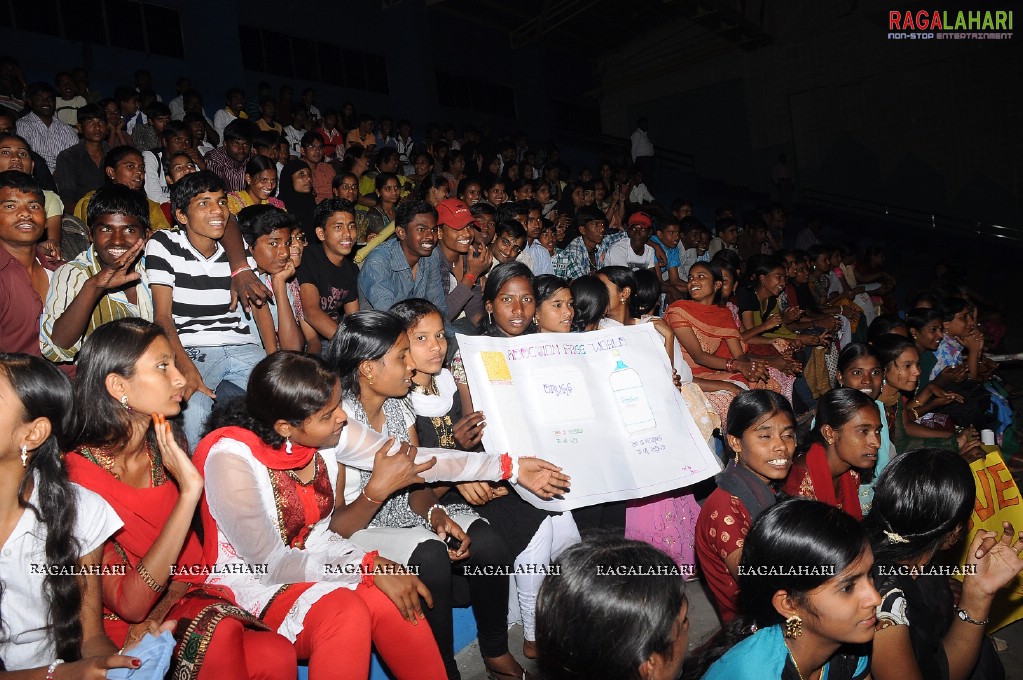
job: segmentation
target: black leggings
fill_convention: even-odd
[[[472,523],[467,533],[470,539],[470,558],[454,563],[448,557],[446,546],[440,541],[431,540],[422,542],[410,556],[409,565],[419,567],[419,577],[430,590],[434,603],[434,608],[423,607],[426,618],[432,629],[449,677],[453,680],[460,677],[454,657],[452,607],[471,603],[478,630],[478,638],[481,654],[485,657],[499,657],[508,652],[507,616],[509,592],[509,577],[506,573],[495,575],[481,575],[482,567],[509,567],[513,560],[502,538],[486,521],[480,519]],[[463,575],[463,566],[472,572],[469,576]]]

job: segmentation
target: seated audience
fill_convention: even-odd
[[[49,287],[53,266],[49,258],[40,259],[37,253],[37,243],[43,238],[45,225],[44,198],[42,190],[30,175],[16,170],[0,171],[0,205],[4,208],[0,213],[0,317],[0,352],[19,353],[41,356],[39,340],[39,325]]]
[[[45,215],[45,238],[40,245],[53,261],[60,260],[62,235],[61,224],[64,206],[57,193],[45,188],[40,182],[40,187],[43,191]],[[34,154],[24,139],[12,133],[0,133],[0,172],[12,170],[20,171],[34,176],[35,165]]]
[[[55,171],[57,155],[78,143],[78,136],[75,129],[55,116],[56,102],[56,93],[53,87],[44,82],[37,82],[29,85],[25,92],[25,97],[29,111],[16,122],[17,133],[30,145],[32,149],[41,155],[51,173]]]
[[[696,678],[708,662],[714,662],[702,677],[708,680],[782,680],[792,677],[855,680],[870,677],[869,644],[874,637],[874,612],[881,600],[872,580],[874,558],[864,528],[846,513],[818,502],[791,498],[765,511],[747,533],[741,561],[742,615],[690,658],[684,678]]]
[[[178,230],[164,230],[153,235],[146,247],[146,264],[153,296],[154,318],[169,338],[176,363],[185,377],[184,398],[188,403],[183,416],[184,431],[190,448],[197,444],[221,382],[228,382],[241,389],[253,367],[266,353],[238,311],[232,311],[231,265],[221,242],[230,217],[223,181],[209,170],[186,175],[174,185],[171,198]]]
[[[280,209],[286,209],[286,204],[274,196],[277,192],[278,178],[276,163],[266,156],[254,155],[247,161],[245,169],[245,189],[228,193],[228,205],[230,212],[236,216],[245,208],[250,206],[267,204]]]
[[[106,140],[108,136],[108,127],[105,114],[98,105],[88,104],[79,109],[77,114],[82,133],[82,141],[58,154],[55,164],[54,177],[60,197],[66,209],[72,209],[87,191],[99,189],[107,181],[103,170],[105,157],[109,149]]]
[[[395,239],[389,240],[370,252],[363,265],[359,278],[359,304],[361,309],[388,309],[399,301],[415,297],[427,299],[447,314],[440,259],[442,255],[433,256],[437,243],[436,209],[425,201],[406,201],[398,205],[395,221]]]
[[[227,191],[242,191],[245,187],[245,169],[251,154],[251,145],[254,132],[252,124],[246,120],[233,120],[221,132],[224,141],[223,146],[219,147],[208,153],[203,157],[208,169],[214,172],[223,180]]]
[[[546,580],[540,591],[537,603],[537,647],[540,665],[551,680],[574,680],[580,678],[602,678],[606,680],[677,678],[687,651],[689,620],[684,581],[672,572],[673,564],[663,553],[643,543],[616,538],[601,538],[581,543],[566,550],[559,558],[560,577]],[[641,578],[614,574],[619,569],[635,570],[657,575]],[[613,572],[604,576],[602,569]]]
[[[794,461],[782,490],[790,495],[814,499],[843,510],[857,519],[863,519],[859,498],[860,475],[872,473],[881,444],[880,433],[881,429],[880,414],[870,397],[855,389],[840,387],[825,394],[818,402],[815,426],[809,437],[809,446]]]
[[[876,610],[875,636],[872,649],[871,676],[880,680],[921,678],[949,680],[1005,678],[1005,670],[985,630],[995,595],[1015,580],[1023,567],[1019,554],[1023,537],[1006,521],[1002,533],[980,529],[971,537],[969,533],[976,496],[976,481],[967,463],[953,451],[925,448],[908,452],[894,459],[877,481],[872,509],[864,521],[876,559],[875,583],[882,599]],[[937,553],[959,546],[967,542],[965,567],[976,571],[967,571],[958,594],[953,594],[947,576],[927,572],[940,558]]]
[[[105,634],[100,604],[103,577],[97,572],[84,571],[81,578],[68,578],[67,573],[100,568],[104,542],[123,525],[117,514],[100,496],[70,482],[64,463],[63,442],[67,441],[72,405],[72,388],[66,376],[40,357],[0,353],[0,396],[3,400],[8,439],[0,455],[4,482],[0,496],[5,512],[0,541],[4,547],[4,573],[0,601],[4,634],[0,642],[0,658],[5,676],[32,678],[52,677],[60,666],[60,678],[104,677],[107,669],[139,669],[141,660],[132,656],[131,648],[121,649]],[[51,571],[28,568],[42,560]]]
[[[785,479],[791,466],[796,446],[795,420],[790,403],[775,392],[760,389],[743,392],[732,403],[723,432],[727,451],[733,452],[734,460],[716,477],[717,487],[703,503],[696,529],[696,553],[715,606],[724,624],[728,626],[739,614],[739,567],[748,531],[756,519],[776,502],[777,484]]]
[[[292,293],[287,281],[295,277],[295,267],[291,257],[292,235],[297,225],[294,217],[271,205],[258,205],[243,209],[237,217],[242,235],[248,249],[253,270],[262,282],[271,289],[274,295],[274,303],[253,309],[249,321],[250,331],[258,335],[265,350],[270,354],[280,349],[300,351],[305,347],[305,339],[293,309]]]
[[[146,197],[143,189],[145,172],[145,164],[142,154],[130,146],[114,147],[108,152],[104,162],[104,169],[107,184],[118,184],[141,193],[147,202],[150,218],[150,229],[154,231],[170,229],[170,224],[164,214],[160,204]],[[83,196],[74,209],[74,215],[86,225],[90,202],[95,192],[91,191]]]
[[[305,320],[316,332],[322,342],[329,340],[334,334],[341,319],[360,310],[359,292],[359,270],[350,257],[356,239],[355,208],[351,202],[337,198],[330,198],[317,205],[313,217],[317,242],[309,245],[304,252],[302,264],[297,274]]]
[[[142,254],[149,231],[149,210],[143,195],[120,184],[110,184],[96,191],[90,202],[87,223],[92,245],[72,261],[61,266],[53,274],[40,323],[39,343],[44,357],[55,362],[74,361],[83,341],[101,325],[117,319],[134,317],[153,321],[152,297]]]
[[[66,460],[70,479],[103,497],[116,511],[124,524],[102,548],[102,563],[115,575],[103,577],[102,598],[105,632],[118,644],[131,644],[149,626],[161,626],[167,621],[190,618],[193,622],[173,661],[173,672],[204,678],[258,678],[271,671],[283,675],[296,673],[295,657],[286,638],[265,630],[255,618],[238,609],[229,590],[206,582],[201,540],[192,528],[192,519],[203,492],[203,479],[185,452],[168,420],[180,413],[185,379],[175,365],[171,344],[159,326],[139,319],[121,319],[104,325],[86,340],[79,357],[71,441],[73,448]],[[200,644],[205,654],[195,654],[192,646]]]

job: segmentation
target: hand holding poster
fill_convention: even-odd
[[[1002,522],[1009,521],[1017,532],[1023,529],[1023,506],[1019,489],[1010,473],[998,448],[985,446],[988,453],[986,457],[973,462],[970,467],[974,474],[977,487],[977,495],[967,534],[968,539],[964,541],[963,552],[958,564],[966,564],[966,551],[970,541],[977,531],[983,529],[1001,535],[1003,531]],[[1023,617],[1023,574],[1019,574],[997,594],[992,604],[987,632],[993,632]]]
[[[567,510],[605,502],[641,498],[689,485],[715,475],[721,468],[717,458],[708,446],[671,379],[671,367],[661,337],[650,323],[577,334],[536,334],[507,338],[458,335],[458,342],[475,408],[486,414],[487,422],[483,443],[487,451],[542,457],[562,467],[572,478],[572,489],[564,498],[545,501],[516,486],[521,496],[533,505],[552,510]]]

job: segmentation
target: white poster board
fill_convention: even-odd
[[[487,451],[542,457],[562,467],[572,479],[572,488],[563,498],[544,501],[527,490],[515,487],[522,497],[535,506],[552,510],[567,510],[606,502],[641,498],[690,485],[720,472],[721,464],[702,436],[671,378],[671,367],[662,338],[650,323],[577,334],[542,333],[509,338],[457,335],[475,409],[484,412],[487,422],[483,442]]]

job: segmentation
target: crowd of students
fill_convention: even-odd
[[[1006,390],[988,357],[972,291],[946,277],[898,313],[883,248],[823,245],[820,219],[793,237],[777,204],[742,214],[719,206],[712,231],[694,217],[691,202],[643,203],[642,172],[603,164],[571,174],[551,147],[535,154],[522,135],[496,142],[474,130],[435,126],[413,141],[410,124],[344,110],[318,112],[311,90],[298,103],[262,94],[247,113],[244,92],[233,88],[211,121],[186,79],[168,106],[155,97],[144,72],[106,101],[68,75],[30,85],[0,100],[12,113],[0,113],[0,392],[6,441],[0,450],[0,677],[89,678],[138,663],[131,651],[165,629],[176,637],[173,677],[286,678],[304,661],[312,678],[366,678],[372,647],[398,678],[459,678],[452,641],[452,607],[471,602],[488,676],[528,677],[508,647],[508,622],[523,622],[525,656],[538,659],[551,678],[677,678],[686,652],[685,575],[704,578],[725,628],[686,663],[688,677],[937,678],[996,677],[998,663],[981,633],[994,593],[1023,568],[1014,531],[964,537],[974,488],[967,461],[982,455],[978,431],[990,429],[1007,450],[1017,442]],[[508,488],[512,482],[548,499],[569,489],[571,473],[543,460],[481,450],[487,414],[476,411],[455,333],[511,337],[532,333],[575,333],[649,322],[663,338],[674,381],[704,440],[724,453],[727,465],[701,506],[692,489],[562,513],[540,511]],[[971,541],[969,574],[956,601],[941,576],[907,577],[896,566],[928,567],[961,538]],[[617,565],[677,572],[639,579],[597,571]],[[556,561],[562,576],[544,579],[542,569]]]

